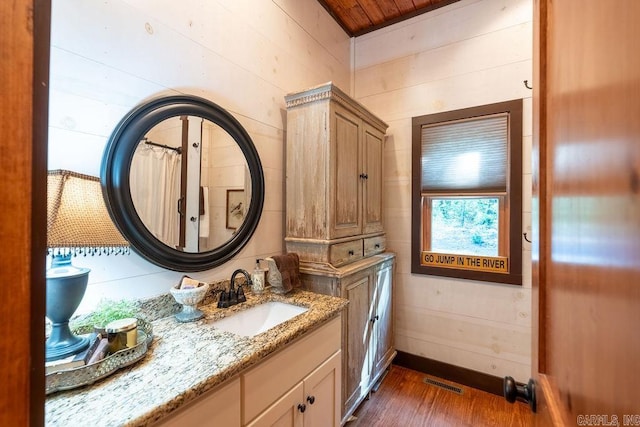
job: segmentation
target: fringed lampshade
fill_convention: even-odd
[[[90,269],[71,266],[71,256],[79,254],[88,255],[115,254],[128,253],[129,245],[114,225],[108,213],[103,198],[99,178],[64,170],[49,171],[47,186],[47,246],[52,257],[51,268],[47,270],[46,313],[53,325],[52,331],[45,345],[47,361],[60,359],[84,350],[88,344],[88,339],[73,335],[69,328],[69,320],[79,305],[85,293]]]
[[[55,251],[70,252],[74,254],[93,254],[122,253],[128,251],[129,244],[115,227],[107,211],[103,198],[99,178],[65,170],[49,171],[48,177],[47,224],[47,247]]]

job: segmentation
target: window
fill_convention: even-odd
[[[414,170],[412,188],[412,273],[436,275],[521,285],[522,281],[521,265],[522,161],[522,100],[510,101],[412,118],[412,166]]]

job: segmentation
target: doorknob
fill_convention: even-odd
[[[533,413],[536,413],[536,406],[535,383],[533,379],[530,379],[527,384],[520,384],[515,381],[513,377],[507,375],[504,379],[504,397],[508,402],[513,403],[518,400],[528,403]]]

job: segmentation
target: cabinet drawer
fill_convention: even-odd
[[[332,355],[341,348],[341,315],[327,324],[312,332],[261,363],[242,376],[243,396],[244,407],[243,412],[243,424],[250,422],[259,414]]]
[[[361,238],[356,240],[332,245],[330,251],[330,263],[334,266],[339,266],[347,264],[363,258],[363,242]]]
[[[212,425],[230,427],[240,427],[241,423],[241,388],[240,379],[237,377],[230,382],[218,388],[214,391],[210,391],[197,398],[192,402],[180,408],[161,420],[153,427],[172,427],[195,426],[203,426]]]
[[[386,240],[385,236],[378,236],[364,239],[364,257],[367,257],[385,251],[386,245]]]

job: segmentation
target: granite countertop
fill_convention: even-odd
[[[152,321],[153,329],[153,340],[145,357],[141,360],[92,385],[72,390],[57,392],[48,396],[45,405],[45,425],[50,426],[144,426],[151,425],[178,408],[219,385],[262,360],[266,356],[280,349],[300,336],[333,318],[347,305],[347,300],[295,289],[291,294],[281,295],[268,292],[258,296],[246,291],[247,302],[225,309],[218,309],[213,298],[209,296],[199,308],[206,316],[199,321],[188,323],[179,323],[173,315]],[[281,301],[310,308],[306,312],[254,337],[243,337],[216,329],[210,324],[214,321],[246,308],[268,301]]]

